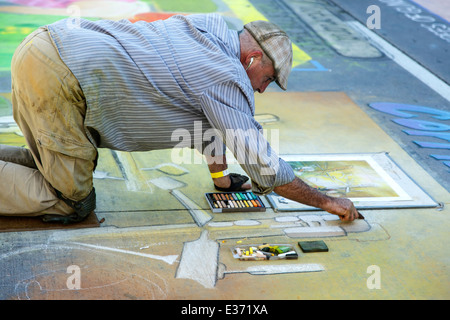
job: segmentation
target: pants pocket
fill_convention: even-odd
[[[61,153],[68,156],[82,159],[90,161],[94,161],[97,156],[97,151],[93,145],[89,143],[83,143],[75,140],[68,137],[64,137],[54,133],[47,132],[41,129],[37,138],[37,143],[42,147],[55,152]]]

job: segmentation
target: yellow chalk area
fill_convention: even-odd
[[[0,35],[1,35],[22,34],[27,35],[34,31],[35,30],[34,28],[26,27],[19,27],[11,26],[7,26],[5,27],[0,29]]]
[[[262,14],[247,0],[222,0],[244,24],[257,20],[263,20],[268,21],[268,19]],[[293,68],[309,61],[312,59],[310,56],[293,43]]]

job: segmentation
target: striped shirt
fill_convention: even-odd
[[[178,147],[196,148],[205,154],[223,154],[225,142],[247,174],[251,177],[254,191],[265,194],[272,191],[274,187],[288,183],[295,178],[289,165],[279,158],[261,134],[262,127],[254,118],[254,93],[249,79],[240,61],[240,46],[238,32],[228,29],[224,20],[217,14],[177,16],[151,23],[140,21],[132,24],[129,20],[113,21],[104,20],[94,21],[65,19],[47,26],[62,59],[78,80],[86,98],[87,110],[84,126],[88,135],[98,147],[126,151],[145,151]]]

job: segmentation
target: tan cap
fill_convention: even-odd
[[[287,82],[292,66],[293,53],[291,41],[285,32],[276,25],[268,21],[258,20],[259,21],[254,21],[244,25],[244,27],[253,37],[258,43],[268,57],[272,60],[276,74],[276,83],[285,91],[287,87]]]

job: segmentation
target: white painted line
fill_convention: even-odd
[[[148,183],[141,173],[137,166],[136,162],[133,157],[131,153],[127,152],[117,151],[112,152],[116,157],[118,161],[120,161],[121,170],[126,176],[125,183],[128,190],[134,192],[142,192],[151,193],[153,192],[152,188]]]
[[[234,225],[241,226],[251,226],[260,225],[261,223],[261,222],[254,220],[237,220],[239,221],[234,221]]]
[[[213,218],[209,213],[202,209],[194,202],[188,197],[178,190],[171,190],[170,193],[175,197],[182,203],[184,207],[186,207],[194,220],[197,224],[197,225],[201,227],[203,226]]]
[[[144,257],[163,261],[171,265],[175,262],[178,256],[179,255],[173,255],[163,256],[148,254],[126,250],[115,248],[101,246],[97,245],[82,243],[76,242],[72,242],[72,244],[75,244],[81,246],[88,247],[100,250],[110,251],[115,252],[129,254]]]
[[[299,221],[299,218],[295,216],[283,216],[279,217],[275,217],[275,221],[278,222],[290,222]]]
[[[253,275],[267,275],[278,274],[295,273],[316,272],[325,271],[324,267],[320,264],[310,263],[312,264],[294,264],[272,265],[260,265],[248,267],[247,269],[241,270],[224,271],[223,274],[246,273]]]
[[[207,224],[209,225],[207,226],[215,228],[228,227],[232,227],[234,225],[233,222],[211,222]]]
[[[271,274],[292,273],[315,272],[324,270],[323,266],[319,264],[287,264],[285,265],[263,265],[248,267],[246,271],[253,275],[266,275]]]
[[[338,226],[322,226],[318,227],[301,227],[287,228],[283,230],[288,237],[295,238],[299,238],[322,237],[329,237],[346,236],[346,231]]]
[[[450,102],[450,86],[405,54],[396,48],[359,22],[357,21],[349,21],[348,24],[349,25],[360,32],[370,40],[374,46],[375,46],[403,68],[425,84],[444,98]]]

